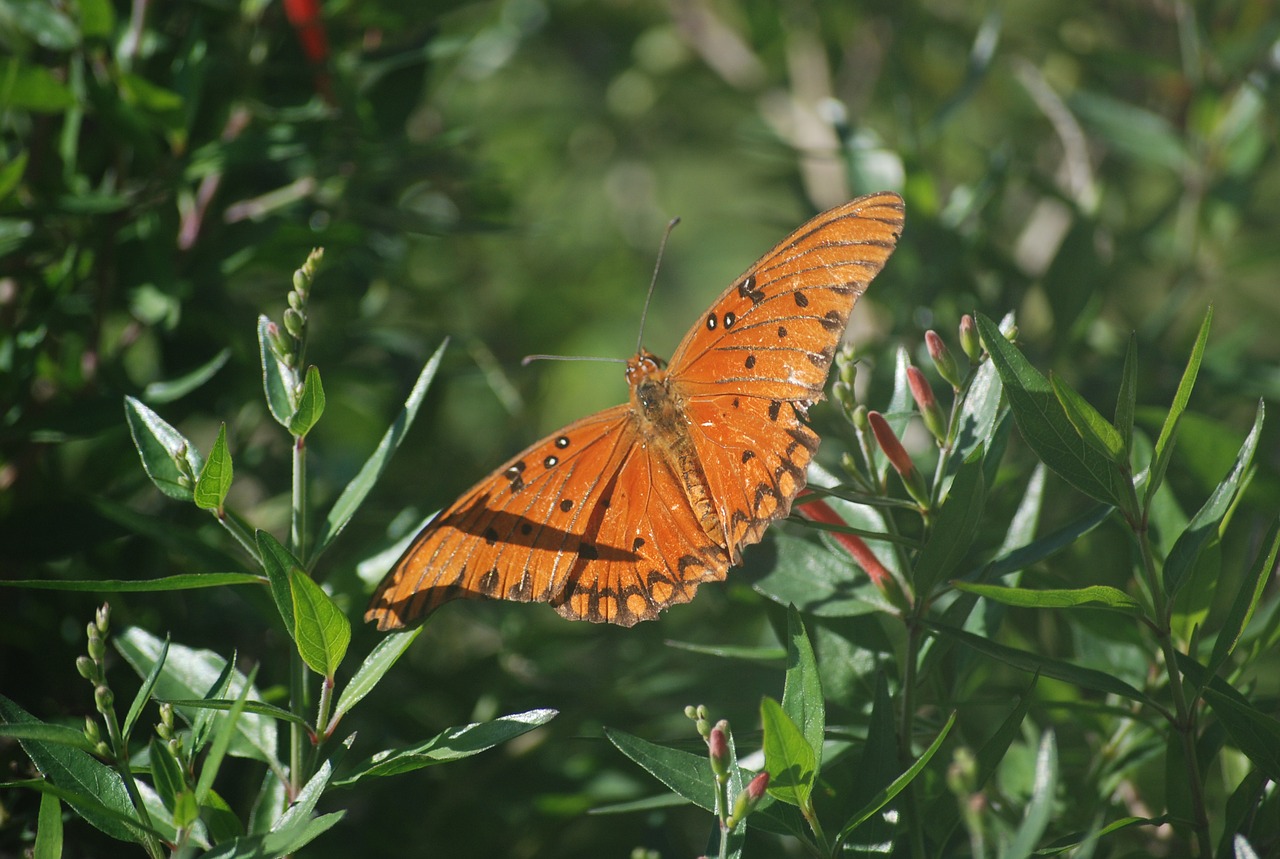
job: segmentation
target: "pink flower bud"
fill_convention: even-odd
[[[769,781],[769,773],[762,771],[755,776],[748,785],[746,789],[746,793],[749,799],[753,802],[758,802],[765,794]]]
[[[713,773],[719,778],[724,778],[728,773],[729,754],[727,738],[723,729],[718,725],[711,730],[708,738],[709,756]]]
[[[928,506],[928,494],[923,478],[887,421],[879,412],[869,411],[867,417],[874,436],[890,463],[901,478],[905,487],[914,500],[922,506]]]
[[[926,345],[931,358],[940,376],[951,385],[953,389],[958,390],[961,386],[962,381],[956,361],[946,344],[936,332],[930,330],[925,333]]]
[[[907,374],[908,386],[921,414],[926,426],[938,441],[943,442],[946,438],[946,420],[929,383],[923,374],[918,368],[912,366],[907,368]]]

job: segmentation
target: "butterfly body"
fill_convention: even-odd
[[[819,441],[803,422],[808,406],[821,398],[826,377],[853,305],[892,251],[902,227],[902,199],[888,192],[860,198],[816,217],[774,248],[729,287],[679,344],[668,366],[645,350],[628,361],[629,402],[582,419],[529,447],[465,494],[424,528],[376,591],[366,617],[385,631],[417,622],[446,601],[465,596],[548,602],[564,617],[629,625],[654,617],[667,606],[690,600],[701,582],[722,580],[745,546],[758,542],[770,522],[788,515]]]

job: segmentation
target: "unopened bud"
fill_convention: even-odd
[[[95,624],[99,632],[104,636],[108,633],[109,629],[110,613],[110,607],[109,603],[105,603],[98,608],[95,614]]]
[[[754,810],[767,791],[769,776],[767,772],[760,772],[750,781],[745,789],[736,796],[733,810],[726,823],[726,828],[731,830]]]
[[[982,353],[980,337],[977,331],[972,315],[966,314],[961,317],[959,328],[959,338],[962,349],[973,365],[979,364]]]
[[[945,442],[947,430],[945,416],[937,401],[931,386],[921,370],[911,365],[906,371],[909,390],[917,405],[926,426],[932,435],[940,442]]]
[[[102,713],[106,713],[112,708],[114,701],[114,696],[110,688],[105,685],[98,685],[95,689],[94,693],[95,705],[98,711]]]
[[[709,757],[713,773],[719,779],[727,778],[729,763],[729,752],[727,738],[724,730],[719,724],[710,731],[708,739]]]
[[[940,376],[951,385],[953,389],[958,390],[961,386],[962,380],[956,360],[945,342],[936,332],[930,330],[925,333],[926,347],[935,366]]]
[[[867,417],[868,411],[865,405],[859,405],[852,413],[851,418],[853,425],[859,430],[864,432],[869,429],[869,425]]]
[[[285,329],[295,338],[301,339],[305,326],[305,320],[301,313],[291,307],[285,310],[283,314],[283,321]]]
[[[922,506],[928,504],[928,497],[923,478],[887,421],[879,412],[871,411],[866,415],[873,434],[892,466],[901,478],[909,494]]]
[[[697,720],[697,708],[692,705],[687,705],[684,709],[684,715],[689,719],[695,721]]]
[[[84,735],[89,742],[95,745],[101,741],[101,737],[100,730],[95,720],[89,716],[85,716],[85,726]]]
[[[75,663],[77,672],[85,679],[96,682],[98,673],[97,665],[90,657],[82,655],[77,658]]]

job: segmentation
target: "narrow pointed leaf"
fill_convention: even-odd
[[[1263,541],[1258,554],[1239,590],[1218,633],[1209,666],[1210,673],[1215,673],[1235,649],[1256,608],[1260,602],[1280,553],[1280,520],[1276,520]]]
[[[1107,421],[1093,406],[1071,387],[1055,376],[1050,376],[1050,383],[1055,394],[1067,417],[1083,440],[1098,452],[1117,464],[1124,464],[1124,443],[1119,431]]]
[[[986,490],[981,451],[975,451],[960,469],[951,485],[950,493],[939,510],[927,539],[917,559],[913,573],[913,582],[916,592],[922,596],[930,595],[936,585],[952,575],[970,548],[983,514]]]
[[[1114,419],[1114,424],[1121,437],[1123,445],[1123,462],[1128,463],[1132,450],[1134,419],[1136,407],[1137,377],[1137,358],[1136,333],[1131,331],[1122,372],[1122,379],[1117,401]]]
[[[814,754],[814,775],[815,781],[821,768],[823,743],[825,735],[825,703],[816,658],[799,612],[789,605],[787,617],[787,667],[782,704],[782,708],[801,732]]]
[[[212,787],[215,778],[236,734],[237,723],[244,714],[244,706],[256,676],[257,665],[250,672],[246,682],[241,688],[235,703],[215,732],[209,750],[202,763],[198,780],[195,786],[195,793],[198,804],[203,804]]]
[[[148,673],[134,698],[124,721],[121,732],[126,741],[131,736],[133,727],[145,706],[150,699],[168,654],[169,644],[169,639],[166,634],[163,646],[154,664]]]
[[[144,399],[151,403],[166,403],[175,401],[197,389],[212,378],[227,362],[232,354],[230,348],[224,348],[203,365],[175,379],[149,383],[144,390]]]
[[[1204,690],[1204,697],[1224,726],[1233,743],[1247,756],[1252,763],[1272,781],[1280,781],[1280,720],[1262,712],[1238,697],[1224,694],[1211,686]]]
[[[1050,384],[1002,334],[991,320],[979,313],[977,323],[982,340],[1001,379],[1019,430],[1030,447],[1045,464],[1078,490],[1095,499],[1119,506],[1120,494],[1115,484],[1114,465],[1087,445],[1068,419]]]
[[[1265,413],[1264,403],[1259,401],[1254,423],[1239,452],[1232,468],[1178,538],[1169,554],[1164,567],[1164,586],[1167,594],[1173,596],[1178,592],[1206,544],[1218,534],[1219,527],[1237,494],[1248,471],[1257,448]]]
[[[1038,749],[1030,799],[1025,808],[1023,819],[1006,851],[1001,855],[1006,859],[1029,859],[1035,852],[1052,816],[1058,783],[1058,760],[1056,743],[1052,731],[1046,731]]]
[[[301,657],[312,670],[327,678],[332,678],[345,656],[351,637],[350,622],[332,599],[314,580],[298,569],[291,569],[289,576],[290,589],[294,608],[296,643]]]
[[[368,655],[344,688],[334,709],[334,720],[339,719],[372,690],[386,673],[414,641],[425,627],[420,625],[408,630],[393,632],[383,637]]]
[[[185,437],[142,402],[132,397],[125,397],[126,417],[135,446],[139,453],[145,472],[160,491],[171,498],[184,501],[192,501],[195,476],[203,469],[203,462],[198,451]]]
[[[297,409],[289,422],[289,430],[296,437],[305,437],[320,419],[323,414],[325,406],[325,396],[318,369],[313,364],[307,370],[299,397]]]
[[[211,510],[221,510],[222,506],[233,480],[233,465],[226,439],[226,426],[225,422],[220,425],[219,432],[209,456],[199,474],[194,490],[194,502],[198,508]]]
[[[764,738],[765,769],[769,774],[768,793],[780,801],[803,808],[809,805],[816,769],[817,759],[805,736],[776,700],[765,696],[761,704],[761,715]]]
[[[41,797],[35,841],[32,853],[32,859],[63,859],[63,832],[61,803],[55,795],[45,792]]]
[[[316,541],[311,560],[319,556],[342,530],[381,476],[414,420],[438,369],[448,343],[446,339],[424,366],[401,411],[383,436],[375,450],[358,473],[345,488],[328,513]]]
[[[1076,589],[1033,589],[961,582],[952,582],[956,588],[1007,605],[1034,608],[1099,608],[1115,610],[1130,614],[1140,614],[1141,604],[1124,592],[1110,586],[1093,586]]]
[[[182,574],[154,579],[132,581],[126,580],[16,580],[0,581],[0,588],[11,587],[58,591],[102,593],[153,592],[175,591],[234,585],[263,585],[263,577],[245,573],[201,573],[197,574]]]
[[[1162,483],[1171,457],[1179,423],[1187,407],[1204,354],[1213,314],[1212,306],[1206,313],[1182,377],[1156,443],[1154,456],[1143,502],[1144,509],[1149,506],[1155,493]]]
[[[178,796],[186,787],[181,768],[163,741],[154,735],[149,742],[149,755],[153,785],[166,810],[173,812]]]

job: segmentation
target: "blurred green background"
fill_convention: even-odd
[[[1110,413],[1129,332],[1137,332],[1144,427],[1157,428],[1207,304],[1216,308],[1209,353],[1184,434],[1200,440],[1174,488],[1193,510],[1228,467],[1258,400],[1280,391],[1280,161],[1277,150],[1280,19],[1270,2],[1187,3],[721,2],[326,2],[326,53],[310,59],[284,5],[261,0],[134,4],[104,0],[0,0],[0,577],[133,578],[247,567],[209,516],[166,500],[145,480],[123,419],[122,396],[139,396],[207,450],[224,420],[238,470],[230,504],[259,527],[287,533],[289,440],[265,415],[254,330],[258,313],[280,318],[291,274],[314,245],[327,252],[313,295],[308,359],[322,371],[329,408],[310,440],[314,510],[323,512],[371,451],[427,356],[448,336],[452,344],[427,406],[384,481],[316,573],[357,619],[379,569],[360,577],[356,567],[541,432],[626,397],[617,365],[519,362],[534,351],[624,358],[631,354],[662,227],[678,214],[644,333],[645,345],[665,356],[715,295],[771,245],[813,213],[859,194],[890,187],[905,194],[908,224],[899,249],[856,312],[850,335],[864,350],[859,385],[866,402],[884,407],[896,342],[927,366],[921,335],[933,327],[952,343],[961,313],[1017,314],[1024,349]],[[589,807],[659,792],[599,736],[607,724],[659,741],[696,741],[681,707],[704,702],[739,727],[739,745],[750,747],[760,695],[781,693],[781,665],[723,661],[666,643],[772,645],[781,611],[732,578],[653,623],[626,630],[565,623],[544,606],[470,604],[447,607],[388,679],[348,721],[360,753],[426,738],[445,726],[539,706],[563,711],[547,728],[481,757],[333,797],[349,816],[306,855],[623,856],[638,845],[681,857],[701,851],[709,818],[690,809],[589,817]],[[72,665],[96,601],[86,596],[0,591],[0,690],[38,715],[79,723],[92,704]],[[132,624],[263,665],[261,683],[283,693],[286,640],[265,594],[230,590],[113,597],[116,627]],[[0,855],[17,851],[34,795],[0,792]],[[1276,508],[1276,433],[1269,427],[1250,504]],[[1126,566],[1118,538],[1048,570],[1048,581],[1070,581],[1072,564]],[[174,398],[163,385],[207,364],[225,349],[225,361],[206,384]],[[869,690],[831,678],[836,720],[865,706]],[[833,663],[867,653],[833,633],[822,638]],[[1065,491],[1045,530],[1085,503]],[[98,835],[81,823],[74,849],[88,856]],[[378,636],[359,629],[352,653],[364,654]],[[245,764],[243,796],[258,774]]]

